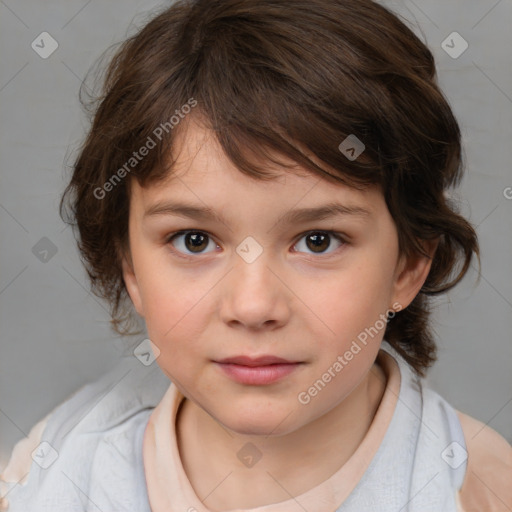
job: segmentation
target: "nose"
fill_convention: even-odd
[[[273,330],[286,324],[290,317],[290,300],[292,293],[277,269],[272,268],[272,263],[268,261],[264,252],[254,261],[249,263],[241,259],[235,263],[234,267],[224,281],[222,292],[221,317],[224,322],[231,327],[245,328],[252,330]]]

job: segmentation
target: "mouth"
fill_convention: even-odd
[[[238,356],[224,359],[214,362],[223,372],[227,376],[233,380],[242,384],[251,385],[265,385],[270,384],[282,379],[290,374],[303,364],[302,362],[288,360],[274,356],[267,355],[254,358],[243,356]]]
[[[216,362],[223,364],[234,364],[252,367],[258,367],[277,364],[294,364],[299,362],[285,359],[275,356],[269,355],[265,355],[257,357],[253,357],[241,355],[233,357],[227,358],[217,361]]]

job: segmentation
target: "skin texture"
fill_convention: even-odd
[[[377,320],[395,305],[403,309],[413,300],[429,273],[430,259],[422,257],[400,258],[395,225],[380,191],[374,187],[362,191],[325,181],[301,168],[291,171],[268,164],[278,178],[269,182],[255,180],[239,172],[223,153],[211,132],[191,121],[177,136],[177,163],[166,181],[143,189],[134,179],[131,188],[129,225],[130,253],[123,261],[124,280],[135,308],[145,320],[150,339],[161,352],[156,362],[186,397],[176,420],[181,461],[196,493],[211,510],[255,507],[291,498],[283,489],[295,496],[321,483],[344,464],[362,441],[370,425],[385,388],[385,375],[375,361],[384,332],[382,327],[352,360],[306,405],[297,398],[326,372],[365,328],[383,325]],[[301,363],[293,373],[272,384],[255,386],[237,383],[225,375],[213,361],[242,354],[256,357],[266,353]],[[321,206],[331,202],[364,208],[368,215],[351,214],[303,223],[283,224],[278,222],[289,210]],[[161,214],[144,217],[144,212],[157,202],[171,200],[209,207],[225,217],[225,223]],[[257,446],[263,457],[254,467],[244,467],[236,454],[248,441]],[[264,251],[250,264],[235,249],[250,235]],[[183,234],[169,242],[171,235],[181,230],[193,230],[207,236],[198,254]],[[316,252],[308,233],[330,230],[341,234],[344,243],[331,236]]]

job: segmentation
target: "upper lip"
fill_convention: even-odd
[[[252,357],[241,355],[240,356],[230,357],[215,362],[227,364],[229,363],[253,367],[270,365],[275,364],[296,364],[298,361],[292,361],[270,355],[266,355],[258,357]]]

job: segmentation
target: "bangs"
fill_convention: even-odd
[[[358,17],[341,22],[329,13],[316,13],[317,25],[300,21],[300,2],[294,6],[296,21],[292,26],[276,5],[276,17],[270,18],[247,5],[233,6],[234,2],[190,4],[187,23],[157,28],[169,41],[166,52],[144,49],[145,61],[130,64],[139,73],[128,82],[144,84],[148,76],[159,77],[146,88],[130,88],[125,94],[137,97],[128,102],[137,109],[128,117],[140,120],[140,125],[128,133],[128,139],[118,141],[117,148],[125,148],[128,155],[159,125],[170,118],[192,97],[199,105],[168,133],[164,133],[158,151],[158,161],[149,159],[133,173],[142,185],[163,179],[171,168],[174,137],[186,126],[188,116],[200,119],[205,128],[212,130],[226,155],[240,171],[259,179],[272,179],[266,163],[290,168],[278,154],[325,179],[358,187],[373,183],[382,184],[384,179],[384,165],[399,164],[404,155],[382,154],[381,148],[395,144],[400,139],[392,123],[393,100],[380,75],[386,72],[384,52],[380,59],[381,65],[356,57],[365,43],[364,38],[371,30],[371,24]],[[338,147],[350,136],[365,146],[358,158],[350,159]],[[361,35],[356,39],[353,33],[344,43],[339,34],[349,32],[343,26],[351,22],[359,24]],[[121,79],[112,72],[110,83],[117,88]],[[343,10],[343,5],[333,5],[333,9]],[[309,40],[315,41],[315,45],[303,44]],[[127,52],[135,56],[136,47]]]

